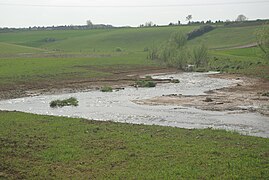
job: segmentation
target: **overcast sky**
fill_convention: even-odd
[[[0,0],[0,27],[19,27],[40,26],[63,25],[81,25],[86,24],[86,20],[89,19],[96,24],[100,23],[109,24],[116,26],[123,26],[127,25],[132,26],[137,26],[146,22],[151,21],[160,25],[168,24],[170,22],[176,22],[179,20],[183,23],[185,23],[186,15],[191,14],[194,21],[209,20],[234,20],[239,14],[243,14],[249,19],[269,19],[269,0],[205,0],[203,1],[197,0],[135,0],[68,0]]]

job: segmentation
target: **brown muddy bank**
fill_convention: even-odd
[[[192,95],[172,94],[136,101],[135,102],[139,104],[156,105],[175,105],[188,107],[192,107],[203,110],[214,111],[228,111],[236,113],[253,112],[257,112],[267,116],[269,116],[269,97],[262,94],[269,92],[269,81],[267,80],[255,78],[241,77],[237,75],[225,74],[208,75],[213,78],[220,78],[225,79],[238,80],[239,81],[228,87],[206,91],[204,95]]]
[[[115,88],[124,87],[128,86],[134,83],[138,79],[142,76],[149,74],[170,73],[174,73],[178,71],[172,68],[152,67],[144,67],[142,68],[132,69],[126,70],[122,69],[110,70],[108,68],[107,72],[110,72],[112,75],[108,77],[91,78],[87,78],[63,80],[57,80],[49,79],[45,81],[35,82],[21,82],[16,84],[10,85],[0,86],[0,100],[11,99],[41,95],[65,94],[68,93],[82,92],[90,90],[98,89],[103,86],[111,86]]]

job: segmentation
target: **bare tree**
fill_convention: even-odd
[[[248,20],[246,19],[248,18],[244,15],[243,14],[239,15],[236,19],[236,21],[241,22]]]
[[[150,21],[145,23],[145,27],[149,27],[153,26],[153,22]]]
[[[193,15],[189,15],[185,18],[187,19],[185,20],[190,22],[193,17],[191,16]]]
[[[92,27],[93,25],[92,21],[90,20],[88,20],[86,21],[87,25],[88,26]]]

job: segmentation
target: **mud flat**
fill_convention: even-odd
[[[253,136],[269,137],[269,127],[268,106],[268,97],[261,96],[261,89],[254,90],[249,87],[256,87],[255,83],[263,83],[258,80],[254,82],[254,80],[235,77],[225,77],[212,73],[182,73],[177,74],[153,76],[154,78],[163,79],[179,79],[180,83],[176,84],[170,83],[165,83],[159,84],[154,88],[141,88],[127,87],[123,90],[115,91],[111,93],[104,93],[96,90],[92,90],[87,92],[71,93],[56,95],[45,95],[15,99],[0,101],[0,110],[18,111],[49,115],[75,117],[105,121],[128,122],[126,123],[169,126],[192,129],[193,128],[213,128],[230,130]],[[62,99],[75,96],[79,101],[79,107],[49,108],[49,102],[56,99]],[[265,83],[264,88],[268,87]]]

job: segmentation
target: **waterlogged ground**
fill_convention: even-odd
[[[210,127],[214,128],[232,130],[245,134],[264,137],[269,137],[269,118],[256,113],[241,113],[234,111],[209,111],[201,110],[190,107],[185,107],[177,105],[155,105],[137,104],[136,101],[153,98],[159,96],[174,94],[191,95],[203,95],[205,91],[221,88],[234,85],[241,80],[232,80],[213,78],[208,77],[205,73],[185,73],[178,74],[159,76],[154,77],[159,79],[161,78],[165,79],[173,77],[180,80],[180,84],[159,84],[154,88],[141,88],[137,89],[132,87],[128,87],[123,90],[117,91],[110,93],[105,93],[98,91],[93,91],[69,94],[40,96],[0,101],[0,110],[13,110],[38,114],[75,117],[98,120],[122,122],[141,124],[170,126],[174,126],[184,128],[206,128]],[[79,106],[77,107],[49,108],[49,102],[56,99],[63,99],[75,96],[79,101]]]

